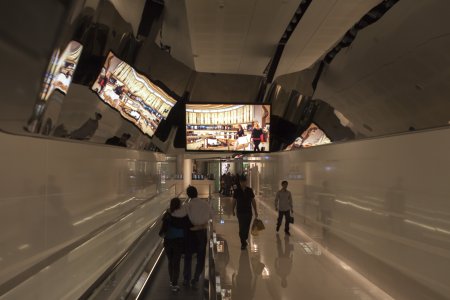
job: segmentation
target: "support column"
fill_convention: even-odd
[[[184,192],[191,183],[192,175],[192,159],[184,159],[183,166],[183,182]]]
[[[185,174],[183,173],[184,159],[184,155],[182,154],[178,155],[177,154],[176,161],[176,174]]]

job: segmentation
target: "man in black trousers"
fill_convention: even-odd
[[[241,242],[241,250],[245,250],[247,246],[247,241],[251,223],[252,217],[252,206],[255,213],[255,218],[259,217],[258,216],[255,198],[255,196],[252,189],[247,186],[247,180],[245,176],[241,176],[239,181],[240,181],[239,185],[236,188],[233,195],[233,215],[237,215],[239,226],[239,234]]]
[[[184,262],[184,280],[183,285],[188,286],[190,285],[194,288],[196,288],[201,275],[203,272],[205,264],[206,249],[207,243],[207,228],[209,220],[213,218],[213,212],[207,200],[198,198],[198,194],[197,189],[193,186],[189,186],[186,191],[186,193],[190,200],[186,206],[187,213],[191,222],[194,226],[189,229],[187,236],[187,244]],[[192,274],[191,266],[192,264],[192,255],[195,251],[197,254],[197,260],[193,278],[191,278]]]

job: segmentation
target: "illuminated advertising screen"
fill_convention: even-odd
[[[270,105],[236,104],[186,104],[186,150],[191,151],[253,152],[269,152],[270,128]]]
[[[47,100],[53,92],[54,90],[58,90],[65,94],[67,94],[70,85],[80,57],[83,47],[81,44],[75,41],[70,41],[62,53],[59,49],[55,50],[52,56],[49,66],[45,75],[44,86],[41,95],[41,100]]]
[[[331,143],[331,141],[321,129],[315,124],[311,123],[307,130],[302,133],[300,137],[296,138],[297,139],[284,150],[293,150],[302,148],[306,148],[310,147],[315,146]]]
[[[153,136],[161,121],[166,118],[176,101],[161,89],[145,77],[137,72],[129,65],[115,56],[112,52],[110,52],[98,77],[92,87],[92,90],[96,92],[102,100],[118,111],[126,119],[130,121],[134,124],[143,132],[151,137]]]

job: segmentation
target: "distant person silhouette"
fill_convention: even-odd
[[[114,136],[106,140],[105,144],[110,145],[124,147],[128,147],[127,142],[131,137],[131,135],[127,133],[123,133],[120,138],[116,136]]]
[[[278,217],[277,221],[276,230],[278,232],[282,222],[283,216],[285,217],[285,231],[286,235],[290,235],[289,229],[289,225],[291,221],[291,217],[290,213],[293,213],[293,208],[292,197],[291,192],[287,190],[288,182],[284,180],[281,184],[282,188],[276,193],[275,202],[275,210],[278,211]]]
[[[95,115],[95,119],[90,118],[79,128],[75,130],[71,133],[69,137],[72,139],[83,140],[87,140],[91,138],[95,133],[98,128],[99,120],[103,119],[102,118],[102,115],[96,111]]]

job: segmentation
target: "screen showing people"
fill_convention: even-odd
[[[59,49],[54,51],[44,79],[44,86],[41,95],[41,100],[47,100],[53,92],[54,90],[58,90],[65,94],[67,94],[70,85],[80,57],[83,47],[81,44],[75,41],[70,41],[62,53]]]
[[[331,141],[321,129],[315,124],[311,123],[307,130],[304,131],[293,143],[288,146],[285,150],[293,150],[297,149],[310,147],[315,146],[331,143]]]
[[[270,105],[252,105],[246,104],[242,105],[232,104],[186,104],[186,150],[199,151],[226,151],[249,152],[269,152],[270,128]]]
[[[154,84],[148,79],[137,72],[129,65],[110,52],[98,77],[92,87],[92,90],[96,92],[102,100],[120,112],[122,116],[133,123],[144,133],[152,137],[161,121],[166,118],[176,101],[161,89]]]

